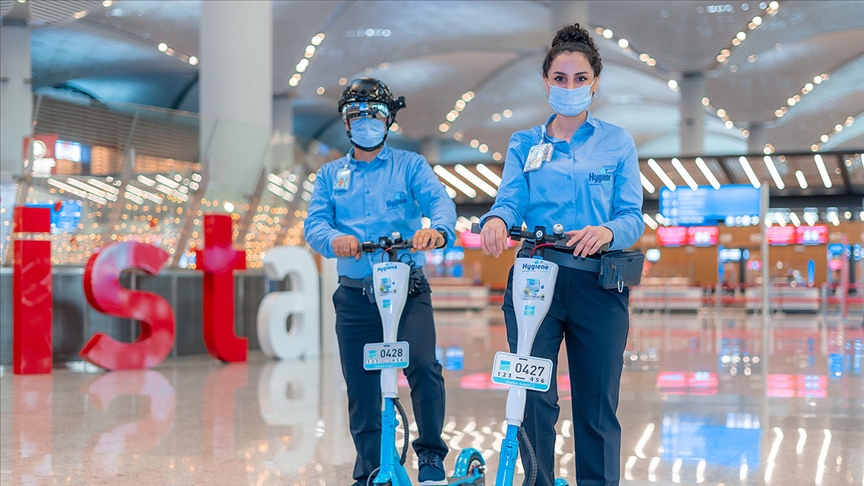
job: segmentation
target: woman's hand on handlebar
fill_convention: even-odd
[[[438,230],[426,228],[428,229],[419,229],[414,235],[412,239],[413,244],[411,251],[425,251],[435,249],[445,244],[444,238]]]
[[[611,230],[604,226],[585,226],[583,229],[564,232],[566,235],[571,237],[566,246],[575,246],[573,253],[576,256],[586,257],[599,251],[603,245],[611,242],[613,238],[613,234]]]
[[[485,223],[481,231],[481,248],[485,254],[497,257],[507,248],[507,242],[508,234],[506,224],[501,218],[495,217],[490,217]]]
[[[357,260],[359,260],[361,256],[361,250],[359,242],[356,237],[350,235],[346,235],[335,238],[332,243],[333,250],[338,257],[353,257]]]

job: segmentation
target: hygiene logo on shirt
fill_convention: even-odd
[[[407,193],[400,191],[394,194],[391,199],[384,199],[388,210],[395,209],[399,207],[404,205],[407,201]]]
[[[589,185],[599,185],[608,186],[611,182],[614,169],[601,168],[599,173],[592,172],[588,174],[588,179]]]

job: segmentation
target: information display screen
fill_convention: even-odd
[[[712,186],[701,186],[694,190],[684,187],[680,187],[674,191],[664,187],[660,189],[660,212],[663,218],[678,226],[695,226],[716,224],[731,219],[746,217],[754,220],[759,217],[760,203],[760,191],[752,186],[743,185],[724,185],[715,190]]]
[[[797,240],[797,228],[791,225],[786,227],[777,226],[773,226],[766,229],[766,236],[769,245],[778,246],[783,246],[796,244]]]
[[[682,227],[659,227],[657,230],[657,242],[660,247],[675,247],[687,245],[689,237],[688,228]]]
[[[814,245],[827,244],[828,240],[828,228],[824,225],[816,225],[812,226],[799,226],[797,229],[797,244],[806,245]]]

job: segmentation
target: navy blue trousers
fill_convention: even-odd
[[[558,366],[557,360],[562,340],[566,346],[570,380],[575,447],[576,481],[578,486],[619,486],[621,428],[616,416],[623,359],[629,327],[629,291],[606,290],[599,283],[596,274],[560,266],[551,307],[539,330],[531,354],[552,360],[556,377]],[[555,427],[559,414],[557,382],[553,378],[549,392],[528,392],[523,426],[535,450],[538,464],[537,486],[553,486],[555,477],[554,465]],[[503,306],[510,350],[515,353],[518,335],[511,290],[513,273],[511,268]],[[522,447],[520,454],[524,461],[528,454]]]
[[[361,289],[340,286],[332,296],[336,312],[336,329],[343,375],[347,385],[349,412],[349,425],[357,453],[353,475],[354,480],[365,480],[380,464],[381,420],[382,400],[379,371],[365,371],[363,352],[365,343],[383,342],[382,324],[377,306],[369,301]],[[445,391],[441,365],[436,361],[435,350],[436,337],[429,289],[427,284],[426,289],[408,297],[399,326],[397,340],[409,342],[409,366],[403,369],[411,390],[410,395],[419,436],[412,444],[416,453],[433,452],[443,458],[449,450],[441,438],[445,409]],[[401,443],[396,446],[401,450]]]

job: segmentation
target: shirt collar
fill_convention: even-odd
[[[391,150],[390,150],[388,145],[385,143],[382,149],[376,157],[376,158],[366,164],[371,164],[389,159]],[[354,166],[364,163],[359,161],[354,158],[354,152],[356,148],[352,146],[347,155],[348,163]]]
[[[556,118],[557,114],[558,113],[554,113],[548,117],[543,127],[543,131],[544,135],[548,133],[548,127],[551,122]],[[586,119],[586,123],[595,128],[597,128],[598,124],[595,118],[588,111]]]

